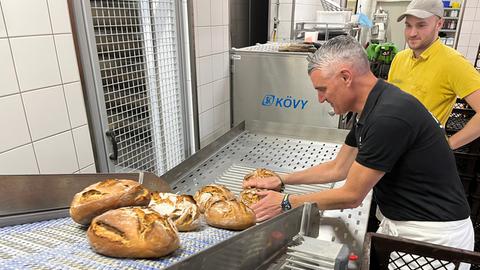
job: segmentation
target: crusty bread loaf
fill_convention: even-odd
[[[259,195],[257,195],[257,192],[262,190],[254,188],[246,188],[248,189],[243,189],[239,195],[239,200],[249,207],[254,204],[258,202],[261,199]]]
[[[256,220],[254,212],[248,207],[244,203],[234,200],[220,200],[213,203],[210,207],[206,209],[205,214],[205,219],[208,224],[214,227],[222,228],[232,230],[242,230],[254,225]]]
[[[195,193],[194,198],[196,202],[199,207],[201,213],[204,213],[207,208],[217,200],[231,200],[235,198],[235,196],[228,188],[223,185],[210,184],[203,187]]]
[[[274,172],[270,170],[263,168],[257,168],[257,169],[251,172],[244,177],[244,181],[246,181],[250,179],[251,178],[264,178],[268,177],[277,176],[278,178],[278,175]]]
[[[151,199],[149,207],[161,214],[170,217],[174,222],[176,226],[179,231],[190,231],[194,230],[198,228],[200,224],[200,213],[199,209],[191,195],[178,195],[170,193],[165,193],[153,192],[151,195]]]
[[[138,258],[149,258],[160,257],[171,253],[177,249],[180,245],[180,241],[174,224],[170,219],[147,207],[126,207],[112,210],[94,218],[87,232],[87,236],[90,244],[96,252],[108,256],[115,257]]]
[[[127,206],[144,206],[148,205],[150,198],[149,191],[136,181],[128,180],[109,179],[91,185],[75,195],[71,204],[70,211],[71,218],[76,222],[87,226],[93,218],[109,210]]]

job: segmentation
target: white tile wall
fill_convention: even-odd
[[[10,39],[15,65],[21,91],[23,91],[55,85],[61,84],[59,68],[56,55],[53,36],[34,36],[32,37],[28,37],[14,38]]]
[[[80,82],[76,82],[74,83],[66,84],[63,86],[68,110],[69,118],[70,118],[71,128],[75,128],[88,123],[85,107],[84,100],[82,89]]]
[[[194,17],[197,17],[197,25],[195,26],[210,26],[211,24],[211,5],[210,0],[195,0],[197,1],[192,1],[197,4],[196,5],[196,13],[194,13]]]
[[[222,128],[224,124],[225,120],[225,111],[224,106],[225,105],[221,104],[220,105],[213,108],[214,124],[213,128],[216,130]]]
[[[87,125],[72,130],[75,145],[76,153],[77,154],[79,167],[82,168],[86,167],[94,163],[94,159],[92,147],[90,137],[89,129]]]
[[[27,145],[20,147],[14,149],[0,154],[0,174],[38,174],[39,172],[32,144],[27,144]]]
[[[3,129],[0,133],[0,174],[19,174],[95,172],[95,167],[84,102],[73,43],[67,0],[0,0],[0,125]]]
[[[96,169],[94,164],[93,164],[89,166],[80,170],[80,173],[96,173]]]
[[[470,0],[466,1],[466,5],[467,9],[469,7],[476,7],[478,2],[478,0]]]
[[[31,0],[1,0],[0,3],[2,5],[3,13],[9,37],[20,36],[52,34],[52,32],[47,5],[47,1]]]
[[[196,46],[197,88],[201,147],[204,146],[206,142],[214,139],[230,128],[230,120],[229,109],[227,114],[225,107],[230,98],[229,85],[229,50],[230,46],[229,21],[229,0],[194,0],[195,34]]]
[[[38,163],[39,169],[41,174],[60,173],[71,173],[79,170],[74,144],[71,131],[68,131],[33,143]]]
[[[212,82],[213,78],[212,69],[212,58],[211,56],[207,56],[205,57],[197,57],[197,85],[201,85]]]
[[[16,93],[18,92],[18,86],[17,79],[15,74],[15,70],[11,54],[10,46],[8,40],[9,39],[0,39],[0,57],[1,61],[0,68],[0,97],[6,95]]]
[[[73,36],[70,34],[65,34],[63,35],[54,35],[60,70],[60,72],[63,83],[67,83],[80,80],[77,62],[73,40]]]
[[[461,53],[464,57],[465,56],[468,54],[468,46],[457,46],[457,51]]]
[[[0,132],[0,153],[14,148],[25,144],[30,142],[30,136],[23,108],[23,107],[21,98],[19,94],[0,98],[0,125],[2,128],[2,132]]]
[[[220,1],[222,2],[222,9],[223,7],[222,16],[223,19],[222,24],[225,25],[229,25],[229,22],[230,2],[229,0]]]
[[[461,53],[474,65],[478,56],[478,52],[480,41],[480,0],[468,0],[465,7],[464,14],[462,21],[461,27],[460,34],[458,39],[457,50]]]
[[[211,25],[214,26],[223,25],[223,9],[222,2],[223,4],[224,0],[211,0]]]
[[[70,126],[65,99],[62,86],[54,86],[56,87],[47,88],[29,92],[23,94],[23,98],[28,122],[33,140],[37,140],[63,132],[71,128]]]
[[[1,16],[0,19],[0,38],[6,37],[7,36],[6,27],[4,23],[3,16]],[[1,1],[0,3],[0,14],[4,14],[3,13],[1,6]]]
[[[224,44],[224,30],[223,26],[216,26],[212,27],[212,53],[219,54],[217,53],[222,53],[225,51]]]
[[[53,32],[54,34],[63,33],[71,33],[71,27],[67,0],[48,0],[48,4]]]
[[[206,56],[211,54],[212,48],[212,28],[210,27],[198,27],[197,31],[198,35],[196,40],[198,45],[197,48],[197,55],[200,57]]]
[[[207,137],[210,134],[214,132],[214,121],[213,108],[210,108],[210,109],[202,113],[200,113],[199,120],[200,138],[203,139]]]
[[[217,80],[219,80],[225,77],[224,64],[225,61],[224,56],[223,54],[216,54],[212,56],[212,77],[214,81]]]
[[[464,12],[463,19],[466,20],[473,20],[475,19],[476,9],[477,8],[466,8]]]
[[[209,83],[209,84],[202,85],[197,88],[197,91],[199,103],[199,112],[202,113],[213,107],[213,83]]]
[[[226,78],[214,82],[213,85],[213,106],[217,106],[229,100],[229,82],[228,78]]]

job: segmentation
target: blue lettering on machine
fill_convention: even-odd
[[[306,106],[308,102],[308,100],[298,99],[291,96],[287,96],[285,97],[286,98],[274,96],[276,95],[266,94],[262,101],[262,106],[273,106],[283,108],[289,108],[298,109],[296,108],[303,110]]]

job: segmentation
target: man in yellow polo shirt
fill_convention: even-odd
[[[451,113],[457,97],[463,98],[477,113],[480,109],[480,75],[469,61],[455,50],[443,44],[438,38],[438,34],[443,24],[443,4],[441,0],[413,0],[408,6],[406,11],[398,18],[399,22],[405,18],[405,38],[409,48],[402,51],[395,56],[389,72],[388,81],[393,84],[416,97],[444,126]],[[456,149],[471,142],[480,136],[480,114],[476,113],[462,130],[450,137],[449,142],[451,148]]]

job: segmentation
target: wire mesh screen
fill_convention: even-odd
[[[126,172],[137,170],[149,171],[160,175],[185,159],[185,152],[182,95],[180,83],[180,74],[177,38],[177,14],[174,0],[91,0],[91,9],[104,95],[107,121],[109,129],[114,133],[118,148],[117,160],[114,167],[109,171]]]
[[[452,262],[435,259],[430,257],[422,256],[400,252],[395,251],[390,254],[389,265],[389,269],[402,269],[406,270],[411,269],[442,269],[446,270],[451,269],[455,269],[456,265]]]

